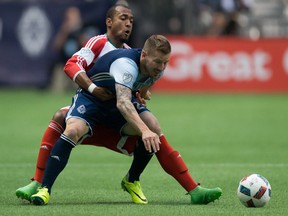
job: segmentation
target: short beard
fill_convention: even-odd
[[[128,39],[121,38],[121,40],[120,38],[121,43],[127,43],[128,41]]]

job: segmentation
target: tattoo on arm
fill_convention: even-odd
[[[116,89],[117,105],[121,110],[121,112],[125,110],[128,112],[129,112],[133,111],[130,109],[135,109],[131,101],[132,97],[131,89],[128,88],[122,85],[118,84],[116,84],[115,87]],[[132,104],[132,108],[131,106]]]
[[[131,100],[132,100],[132,96],[131,89],[119,84],[115,85],[117,100],[117,107],[118,109],[129,124],[133,127],[138,131],[138,135],[140,135],[145,131],[149,130],[149,129],[146,124],[142,121],[133,104]]]

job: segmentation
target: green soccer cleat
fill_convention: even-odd
[[[31,196],[31,202],[35,205],[45,205],[49,202],[50,196],[47,188],[45,187],[41,188],[40,186],[37,193]]]
[[[32,181],[31,183],[23,187],[17,189],[16,192],[16,196],[19,198],[24,199],[30,201],[31,201],[30,199],[33,194],[37,193],[37,188],[42,185],[40,183],[36,181]]]
[[[134,181],[134,183],[128,182],[125,175],[121,183],[121,185],[122,189],[130,194],[133,202],[137,204],[148,204],[148,201],[143,193],[141,186],[139,181]]]
[[[213,202],[217,199],[222,195],[222,191],[219,187],[210,189],[201,187],[202,186],[197,186],[197,187],[188,193],[191,197],[191,203],[194,204],[207,204],[211,202]]]

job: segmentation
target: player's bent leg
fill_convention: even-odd
[[[42,139],[38,155],[37,160],[35,173],[33,179],[41,183],[43,178],[47,160],[53,147],[56,142],[60,137],[60,135],[64,132],[65,124],[65,117],[67,113],[68,109],[68,107],[64,107],[57,111],[56,111],[45,132],[42,138]]]
[[[143,192],[140,183],[140,181],[128,182],[127,177],[127,176],[125,176],[122,181],[121,184],[122,189],[130,194],[133,202],[137,204],[148,204],[148,201]]]
[[[197,186],[197,187],[188,193],[191,197],[191,203],[194,204],[207,204],[211,202],[213,202],[218,199],[219,199],[222,194],[222,191],[220,187],[210,189],[199,186]]]
[[[35,205],[44,205],[48,204],[50,197],[50,195],[47,188],[45,187],[41,188],[38,188],[38,192],[35,194],[31,196],[31,202]]]
[[[66,166],[72,150],[76,146],[76,142],[73,140],[77,140],[85,134],[81,133],[87,133],[89,129],[85,122],[83,120],[75,118],[68,119],[66,128],[64,132],[55,144],[47,161],[45,173],[42,184],[37,193],[31,196],[31,202],[35,205],[44,205],[48,203],[50,198],[50,193],[53,185],[56,179],[62,171]]]
[[[18,188],[16,191],[16,196],[19,198],[24,199],[30,201],[31,196],[37,192],[37,188],[41,186],[41,184],[40,183],[36,181],[32,181],[31,183],[23,187]]]
[[[46,165],[46,162],[55,143],[59,138],[61,134],[64,130],[65,118],[68,108],[69,107],[63,107],[63,108],[57,111],[53,116],[53,117],[43,135],[38,155],[37,160],[36,167],[34,175],[32,179],[32,182],[25,186],[21,187],[16,190],[16,196],[19,198],[24,199],[30,201],[31,195],[36,193],[37,192],[37,188],[41,185]]]

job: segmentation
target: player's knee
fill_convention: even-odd
[[[78,139],[78,132],[76,128],[71,127],[67,127],[64,132],[65,135],[69,138],[74,141],[78,141],[79,137]]]
[[[58,110],[53,116],[52,120],[56,121],[58,123],[62,126],[66,125],[65,124],[65,119],[67,112],[66,110]]]
[[[78,142],[83,135],[81,131],[82,130],[80,130],[76,127],[67,127],[64,132],[64,133],[68,138],[72,140],[76,143]]]
[[[147,125],[151,131],[152,131],[160,136],[162,134],[160,125],[158,121],[154,120],[155,121],[150,121],[148,125]]]
[[[84,135],[88,133],[89,129],[87,125],[81,122],[80,123],[77,121],[70,121],[66,126],[66,128],[64,132],[65,135],[72,140],[77,143]]]
[[[141,118],[151,131],[152,131],[160,136],[162,134],[160,124],[155,116],[150,112],[142,112],[140,115]]]

